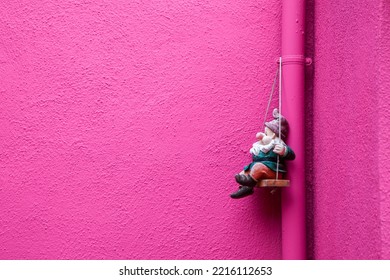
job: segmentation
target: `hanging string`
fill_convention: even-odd
[[[271,91],[267,107],[263,122],[263,126],[265,124],[269,109],[272,99],[272,98],[274,91],[277,79],[278,78],[279,68],[277,68],[274,80]]]
[[[263,124],[265,124],[268,113],[272,99],[276,84],[277,79],[279,73],[279,94],[278,98],[279,116],[278,120],[279,124],[279,139],[281,139],[281,123],[282,107],[282,57],[279,57],[279,66],[277,69],[272,87],[269,99],[267,106],[266,112],[264,117]],[[280,157],[281,156],[277,155],[277,163],[276,176],[276,180],[278,180],[279,170]]]
[[[282,57],[280,57],[279,60],[279,120],[278,118],[279,124],[279,139],[281,139],[281,124],[282,106],[282,67]],[[278,153],[277,158],[277,165],[276,176],[276,180],[278,180],[279,168],[280,157]]]

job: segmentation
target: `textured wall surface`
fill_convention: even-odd
[[[227,196],[236,188],[233,177],[250,159],[248,151],[260,126],[275,69],[274,60],[279,54],[280,38],[280,1],[194,1],[25,1],[0,2],[0,259],[280,259],[280,197],[263,190],[246,199],[234,201]],[[387,1],[308,1],[308,25],[308,55],[314,57],[314,65],[308,71],[307,124],[308,136],[308,210],[309,256],[319,259],[390,259],[390,153],[389,135],[390,119],[389,105],[390,77],[390,6]]]
[[[233,175],[251,160],[248,151],[261,124],[276,65],[273,60],[279,55],[280,37],[280,1],[253,0],[185,1],[87,1],[24,0],[0,2],[0,259],[267,259],[280,258],[280,197],[260,190],[251,197],[237,201],[231,200],[228,194],[236,189]],[[371,190],[374,169],[368,166],[369,183],[364,175],[332,190],[346,198],[348,193],[376,196],[377,192]],[[324,99],[334,105],[346,106],[339,99]],[[328,152],[327,135],[318,144]],[[362,103],[361,110],[375,113]],[[353,111],[356,116],[365,117],[363,112]],[[376,131],[362,120],[369,131]],[[321,182],[331,179],[324,175]],[[350,95],[345,101],[354,101]],[[370,213],[376,219],[377,213]]]
[[[380,196],[381,206],[380,210],[381,216],[381,238],[382,242],[381,253],[381,257],[384,259],[390,260],[390,175],[390,165],[389,161],[390,155],[390,143],[389,139],[390,133],[390,58],[390,1],[382,0],[380,7],[380,30],[379,37],[380,57],[378,60],[378,92],[379,126],[378,130],[379,136],[379,151],[378,156],[379,164]]]
[[[390,165],[388,161],[390,148],[389,143],[389,94],[390,88],[389,77],[390,56],[389,23],[390,7],[388,1],[316,1],[315,10],[315,70],[313,103],[314,151],[313,155],[314,169],[314,210],[312,214],[314,222],[314,257],[318,259],[390,259],[390,183],[389,179]]]

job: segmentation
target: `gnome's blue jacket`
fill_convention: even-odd
[[[277,154],[271,149],[269,152],[265,153],[261,151],[260,151],[258,155],[252,155],[252,160],[254,161],[250,164],[244,167],[244,171],[247,171],[251,170],[252,166],[257,163],[261,163],[265,165],[273,171],[276,172],[277,168],[277,160],[278,154]],[[295,154],[291,148],[286,145],[284,146],[287,150],[286,154],[284,156],[280,156],[279,163],[279,170],[277,171],[284,173],[286,172],[284,161],[287,160],[294,160],[295,158]]]

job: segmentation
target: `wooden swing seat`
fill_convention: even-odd
[[[261,180],[257,185],[257,187],[288,187],[290,184],[290,180],[284,180],[278,179],[280,180],[272,179],[264,179],[266,180]]]

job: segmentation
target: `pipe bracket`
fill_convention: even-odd
[[[287,56],[282,56],[282,65],[297,64],[299,64],[309,66],[312,64],[312,58],[301,56],[303,55],[285,55]],[[277,58],[275,62],[279,64],[279,58]]]

